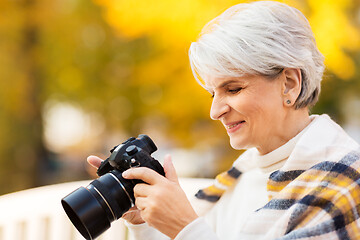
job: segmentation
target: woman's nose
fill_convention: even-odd
[[[211,119],[215,120],[219,120],[223,115],[227,113],[230,109],[229,105],[226,102],[224,98],[219,98],[221,97],[214,96],[211,107],[210,111],[210,115]]]

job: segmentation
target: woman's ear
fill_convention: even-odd
[[[285,68],[283,72],[284,76],[282,88],[282,92],[285,106],[293,106],[295,102],[300,94],[302,86],[302,78],[301,71],[300,69],[292,68]]]

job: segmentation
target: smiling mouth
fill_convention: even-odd
[[[231,129],[239,125],[240,124],[244,123],[246,121],[242,121],[234,124],[228,125],[226,125],[227,130],[228,129]]]

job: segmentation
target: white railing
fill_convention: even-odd
[[[62,198],[80,186],[87,186],[91,181],[78,181],[35,188],[0,196],[0,240],[82,240],[84,239],[73,226],[67,217],[62,207],[60,202]],[[131,239],[121,219],[113,222],[111,228],[98,238],[100,240],[124,240]],[[209,185],[210,179],[182,178],[180,182],[187,195],[193,195],[198,189]]]

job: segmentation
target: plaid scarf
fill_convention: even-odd
[[[334,124],[329,118],[323,117],[319,124],[314,124],[311,130],[300,139],[298,145],[290,156],[284,167],[272,173],[268,179],[267,188],[269,196],[269,202],[249,217],[240,231],[248,236],[258,236],[258,239],[342,239],[360,239],[360,146],[354,142],[339,128],[335,126],[335,130],[327,127]],[[242,174],[233,167],[230,171],[220,174],[215,182],[214,186],[201,190],[197,194],[198,198],[216,202],[231,184]],[[303,166],[303,169],[295,169],[299,166]],[[318,136],[318,132],[324,134]],[[350,151],[345,149],[356,149]],[[303,151],[306,147],[308,151]]]
[[[274,190],[279,193],[273,198],[262,208],[257,211],[258,215],[257,217],[271,212],[272,216],[283,216],[276,221],[279,223],[286,223],[286,225],[279,224],[276,229],[268,234],[269,238],[277,235],[282,231],[284,236],[278,239],[296,239],[316,237],[330,237],[338,239],[360,239],[360,221],[359,217],[360,213],[360,151],[355,151],[346,155],[338,162],[329,162],[325,161],[315,165],[308,170],[291,171],[285,172],[278,171],[273,173],[270,177],[268,185],[268,189]]]
[[[206,200],[210,202],[217,202],[225,191],[235,183],[237,179],[241,174],[241,173],[237,168],[233,166],[231,169],[216,176],[214,183],[214,184],[204,189],[200,189],[195,195],[198,199],[201,199]]]
[[[276,171],[271,174],[267,186],[268,191],[273,193],[269,195],[270,201],[262,208],[256,211],[254,219],[268,218],[272,216],[275,222],[274,226],[276,231],[270,231],[264,239],[299,239],[315,237],[329,237],[333,240],[336,235],[340,240],[351,239],[360,239],[360,150],[349,153],[338,162],[329,162],[325,161],[315,165],[308,170]],[[206,200],[212,202],[216,202],[226,190],[226,189],[232,185],[241,174],[234,166],[228,171],[220,174],[216,177],[215,184],[207,188],[200,190],[196,195],[197,198]],[[283,236],[277,238],[278,232],[283,232]],[[285,226],[278,223],[286,223]]]

